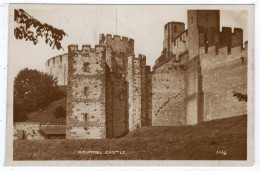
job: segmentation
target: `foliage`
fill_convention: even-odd
[[[247,102],[247,94],[244,94],[233,91],[233,96],[237,97],[239,100],[239,101],[243,101]]]
[[[63,38],[63,37],[67,35],[64,31],[56,28],[48,24],[44,23],[42,23],[31,16],[22,9],[15,9],[14,12],[14,20],[17,24],[17,25],[14,29],[14,34],[16,39],[23,39],[31,41],[36,45],[38,42],[38,38],[39,36],[43,38],[44,36],[45,40],[45,43],[50,45],[54,50],[55,46],[59,51],[62,47],[60,42]]]
[[[60,92],[57,84],[57,80],[55,79],[51,76],[47,74],[38,71],[26,68],[22,70],[18,73],[18,74],[14,81],[14,121],[22,121],[26,119],[21,116],[25,117],[25,113],[31,112],[47,107],[51,102],[60,98],[64,95]]]
[[[66,118],[66,111],[62,106],[58,106],[58,108],[57,106],[53,112],[54,117],[57,118]]]

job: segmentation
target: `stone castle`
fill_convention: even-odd
[[[48,73],[57,77],[59,85],[67,85],[67,100],[66,139],[96,139],[118,137],[122,136],[129,132],[144,126],[158,126],[191,125],[211,120],[247,114],[247,104],[233,96],[233,91],[247,94],[247,42],[243,44],[243,30],[236,27],[232,33],[232,28],[224,27],[220,30],[220,10],[188,10],[188,30],[182,22],[169,22],[164,27],[164,34],[163,49],[161,55],[156,61],[152,69],[146,65],[146,58],[143,54],[135,57],[134,46],[134,40],[125,37],[106,35],[101,34],[99,38],[99,44],[93,48],[89,45],[83,45],[80,51],[77,45],[69,45],[68,53],[49,59],[46,63],[46,69]]]

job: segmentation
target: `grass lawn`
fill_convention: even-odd
[[[64,139],[52,140],[42,140],[34,141],[24,140],[14,141],[14,160],[111,160],[115,159],[122,160],[191,160],[247,160],[247,116],[240,116],[231,118],[212,121],[203,123],[195,126],[163,127],[143,127],[132,132],[121,138],[96,140],[68,140]],[[111,153],[111,151],[120,151],[125,154],[104,154],[107,153]],[[90,154],[90,151],[96,151],[103,154]],[[84,152],[89,154],[80,154],[79,151]]]

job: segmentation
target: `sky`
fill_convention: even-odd
[[[135,55],[142,54],[146,55],[147,65],[153,66],[155,61],[160,55],[163,48],[163,29],[165,24],[171,21],[184,22],[187,29],[187,9],[217,9],[216,6],[204,7],[202,6],[160,5],[77,5],[28,5],[15,7],[24,9],[29,14],[41,22],[47,23],[57,28],[62,29],[69,35],[62,40],[63,50],[52,49],[41,40],[36,46],[31,42],[23,40],[16,40],[13,34],[13,12],[12,5],[10,9],[9,28],[8,61],[8,67],[12,69],[9,75],[12,79],[17,75],[20,70],[26,67],[43,71],[45,71],[45,62],[50,58],[67,52],[67,46],[70,44],[78,44],[80,50],[82,44],[89,44],[93,47],[98,44],[99,34],[108,34],[124,36],[135,40]],[[226,7],[220,13],[220,26],[236,27],[244,29],[244,41],[247,41],[247,11],[242,8],[236,6]]]

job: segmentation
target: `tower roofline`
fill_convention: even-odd
[[[166,24],[164,25],[173,24],[180,24],[184,25],[186,24],[182,22],[178,22],[173,21],[169,22]]]

